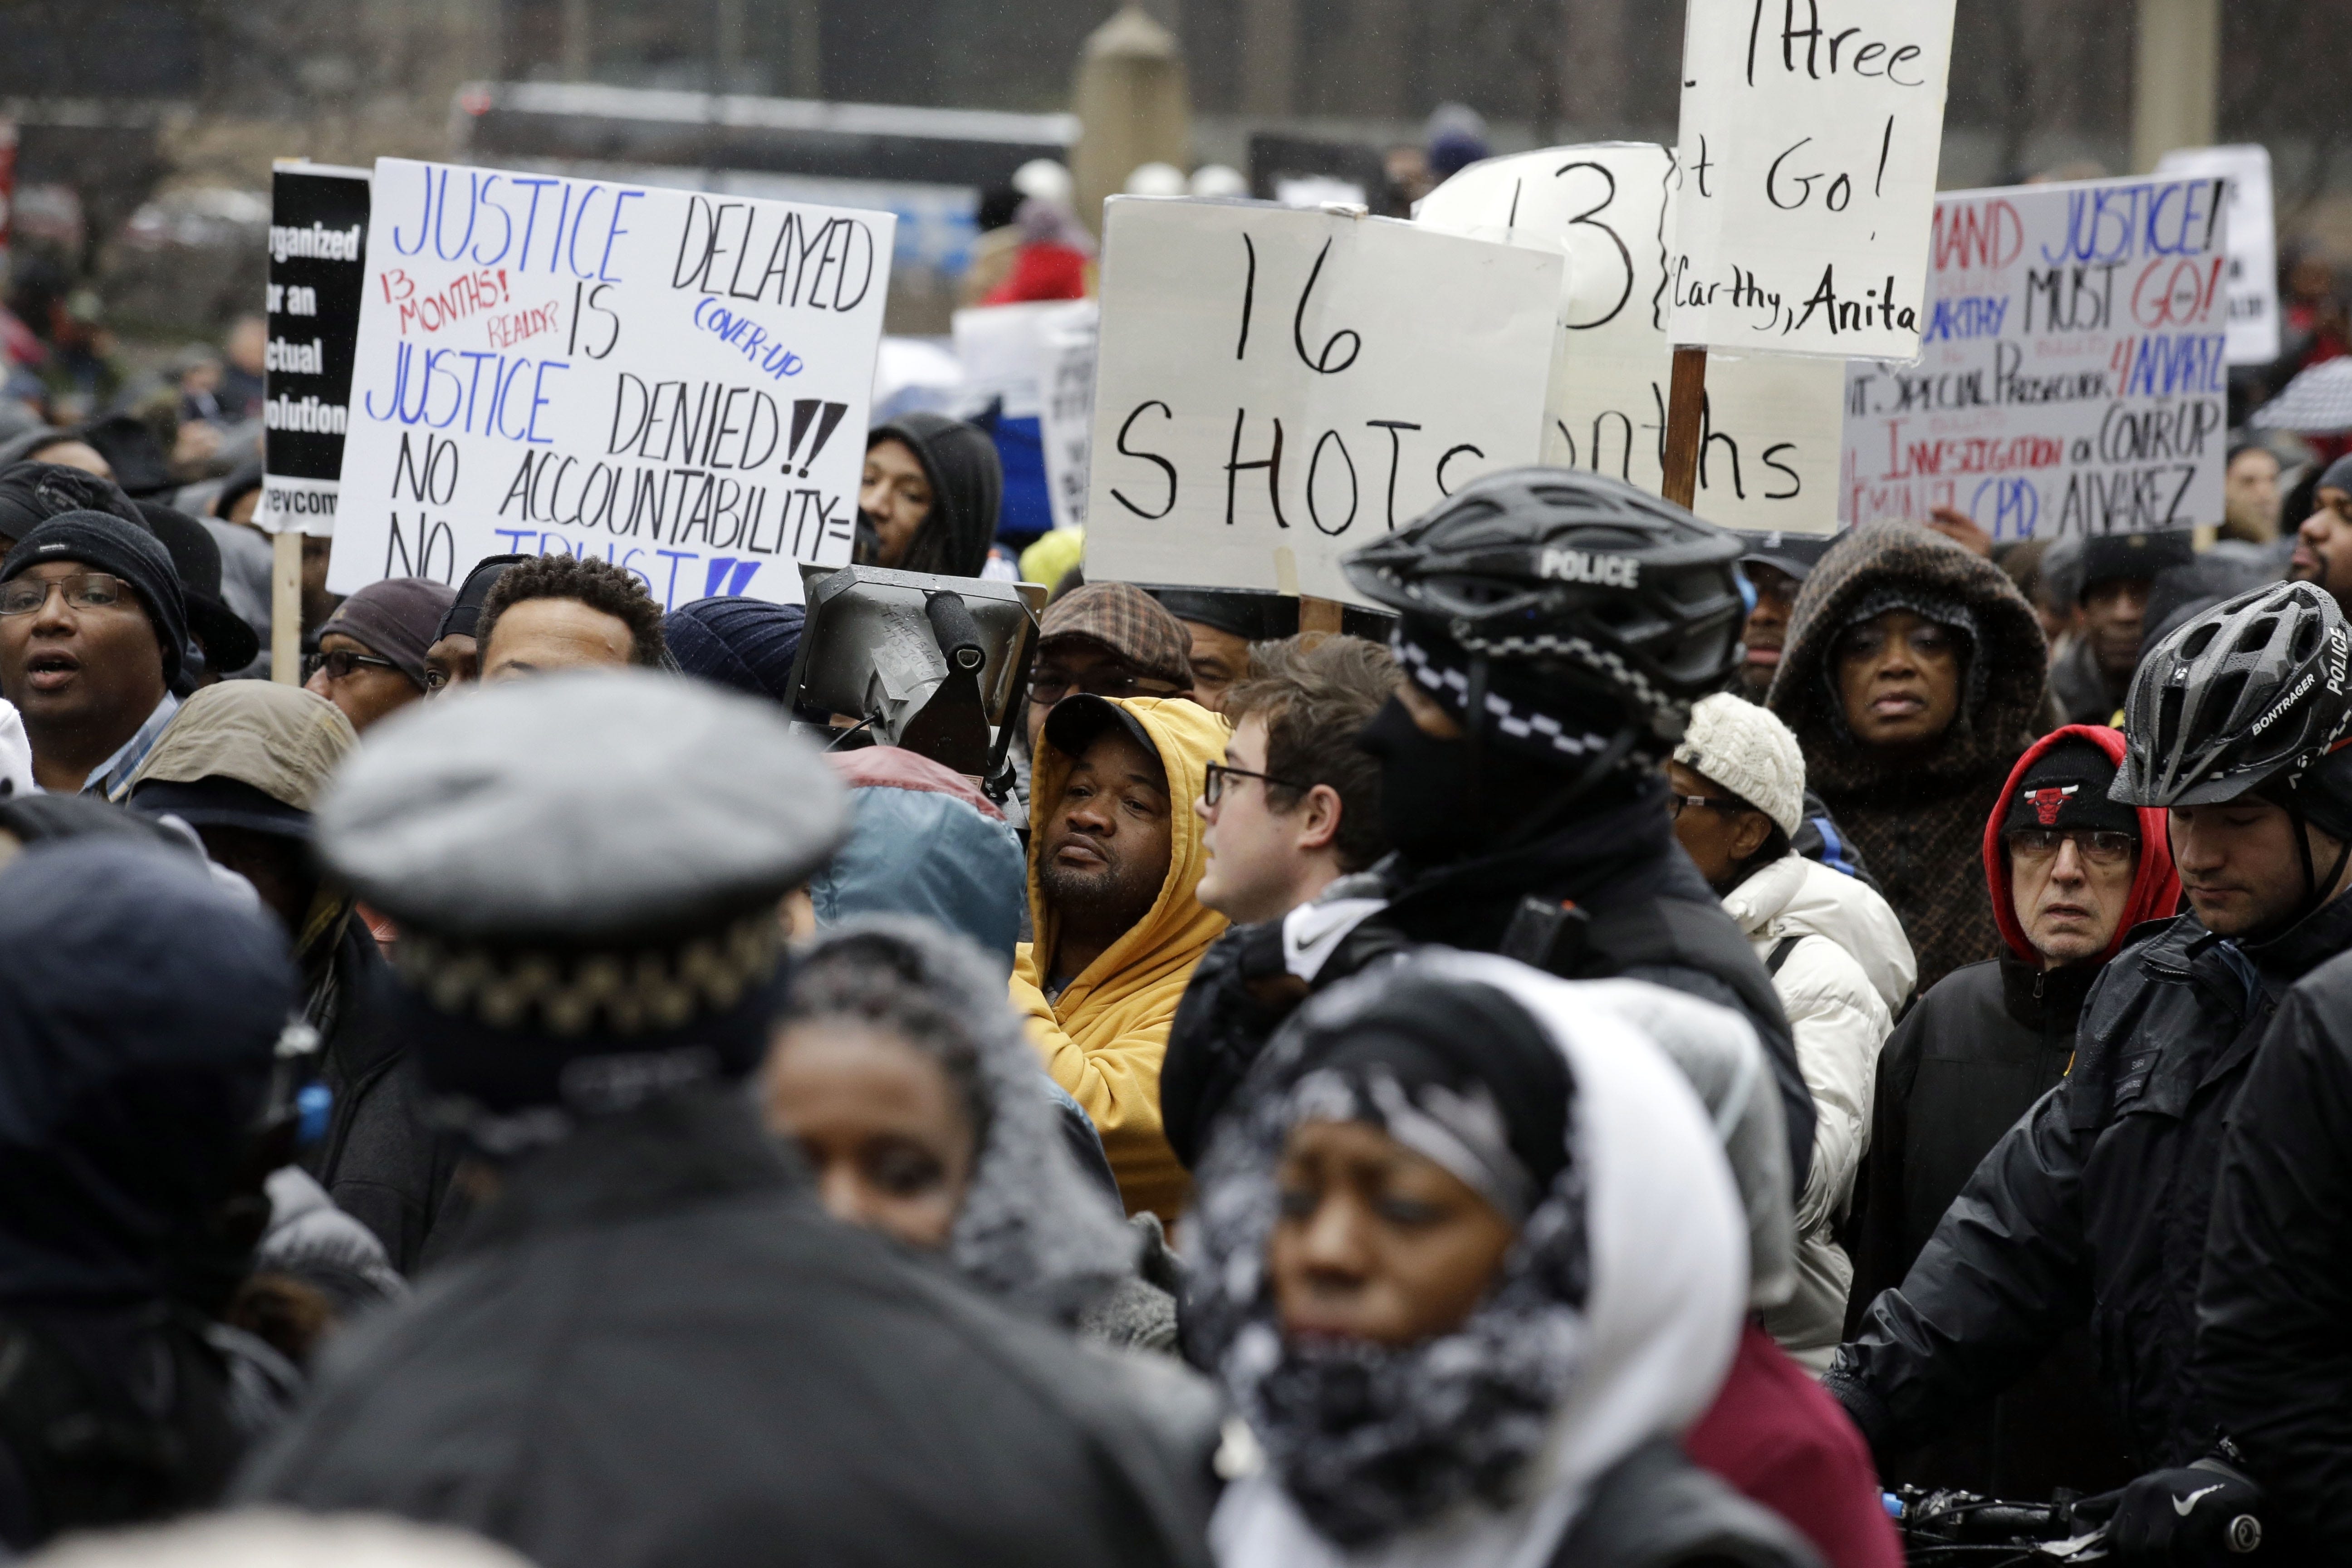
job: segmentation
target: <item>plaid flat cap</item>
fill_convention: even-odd
[[[1039,645],[1041,649],[1066,638],[1083,638],[1105,647],[1129,663],[1139,676],[1166,680],[1183,689],[1191,688],[1190,636],[1179,620],[1141,588],[1120,581],[1086,584],[1049,605],[1041,621]]]

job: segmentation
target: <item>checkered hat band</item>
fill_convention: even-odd
[[[1552,716],[1515,702],[1489,689],[1483,699],[1491,731],[1524,749],[1576,761],[1585,760],[1607,751],[1612,738],[1581,729],[1567,727]],[[1469,701],[1467,672],[1433,658],[1428,651],[1399,632],[1391,633],[1391,648],[1397,661],[1412,679],[1456,716],[1465,716]]]

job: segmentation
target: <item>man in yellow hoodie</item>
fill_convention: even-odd
[[[1227,921],[1199,904],[1194,891],[1204,868],[1201,820],[1190,807],[1201,793],[1207,763],[1223,758],[1227,731],[1219,718],[1185,699],[1110,699],[1077,693],[1055,704],[1040,737],[1034,765],[1028,880],[1034,942],[1018,947],[1009,990],[1055,1080],[1079,1101],[1097,1124],[1129,1212],[1151,1211],[1169,1222],[1183,1208],[1190,1183],[1162,1132],[1158,1082],[1169,1029],[1195,963]]]

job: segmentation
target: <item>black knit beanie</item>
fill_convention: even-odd
[[[185,607],[179,576],[165,545],[142,527],[105,512],[74,511],[49,518],[25,534],[0,564],[0,584],[47,562],[74,562],[125,580],[142,602],[157,636],[167,685],[178,676],[188,636]]]

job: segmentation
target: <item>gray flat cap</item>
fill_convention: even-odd
[[[442,937],[581,946],[678,938],[783,894],[823,865],[847,832],[847,795],[814,748],[792,734],[779,708],[650,669],[570,672],[484,688],[414,706],[378,728],[339,773],[316,810],[317,844],[326,861],[368,901],[397,921]]]

